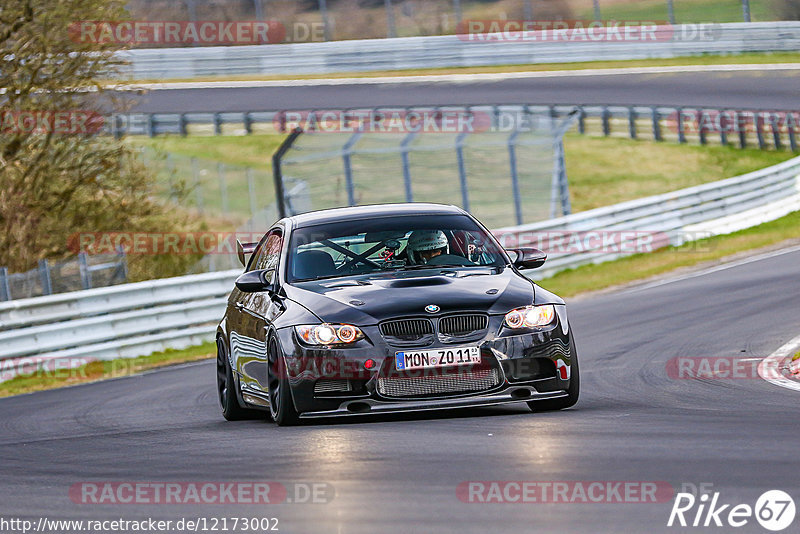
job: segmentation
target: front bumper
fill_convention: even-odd
[[[569,383],[569,370],[572,357],[564,305],[557,307],[558,317],[554,324],[545,329],[512,335],[502,327],[502,317],[492,317],[485,336],[478,339],[442,342],[438,340],[424,349],[448,348],[477,345],[480,349],[484,367],[497,370],[499,377],[497,385],[485,390],[473,392],[454,392],[445,394],[414,397],[390,397],[381,394],[377,385],[378,379],[394,369],[395,352],[414,348],[388,345],[381,336],[377,326],[361,328],[368,338],[349,348],[313,348],[300,344],[291,328],[278,331],[284,356],[295,407],[302,418],[360,415],[374,413],[406,412],[496,405],[507,403],[551,399],[565,396]],[[338,379],[350,380],[359,386],[351,392],[320,395],[314,388],[318,380]],[[371,359],[377,363],[371,371],[364,368],[364,362]]]

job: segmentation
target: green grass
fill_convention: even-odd
[[[493,73],[531,72],[594,69],[697,65],[754,64],[785,63],[800,63],[800,52],[768,52],[766,53],[745,53],[733,55],[709,55],[633,60],[617,60],[586,62],[529,64],[471,67],[425,68],[398,70],[387,70],[363,72],[349,72],[318,74],[244,75],[209,76],[194,78],[152,79],[141,79],[134,82],[139,83],[222,81],[242,81],[265,80],[345,78],[368,78],[372,77]]]
[[[708,145],[701,146],[621,138],[568,134],[565,139],[566,160],[573,211],[577,212],[714,181],[757,170],[789,159],[793,154],[783,151],[767,151]],[[285,136],[278,134],[255,134],[248,136],[167,136],[155,138],[131,138],[131,143],[189,157],[220,161],[228,165],[251,166],[259,171],[259,194],[271,197],[271,155]],[[452,193],[455,183],[450,171],[434,160],[426,170],[428,179],[415,185],[420,199],[453,202]],[[230,209],[247,210],[247,185],[245,180],[231,179],[228,184]],[[493,161],[487,153],[482,162],[475,162],[469,177],[496,174],[503,164]],[[375,187],[365,188],[378,196],[386,179],[385,175],[375,176]],[[216,171],[210,171],[207,205],[211,203],[216,180]],[[476,214],[492,226],[493,210]],[[339,173],[341,165],[337,162],[331,172]],[[488,190],[480,192],[483,199],[493,193]],[[501,159],[507,158],[504,150],[496,151]],[[497,201],[497,206],[506,206],[504,198]],[[417,160],[418,169],[423,161]],[[330,193],[331,200],[338,197]],[[498,189],[497,194],[506,194]]]
[[[212,358],[216,353],[216,348],[213,342],[203,344],[180,350],[167,350],[136,358],[123,358],[106,361],[96,361],[72,370],[57,370],[49,372],[37,371],[0,383],[0,397],[4,397],[108,379],[128,376],[151,369],[188,362]]]
[[[676,269],[692,267],[702,263],[717,262],[724,258],[747,251],[797,241],[800,237],[800,212],[795,212],[776,220],[730,234],[713,237],[676,247],[669,247],[650,253],[633,255],[614,261],[593,265],[587,265],[558,273],[536,283],[564,297],[574,296],[586,292],[599,290],[656,276]]]
[[[674,10],[676,23],[714,22],[718,23],[733,22],[743,22],[743,14],[740,0],[674,0]],[[617,2],[604,5],[601,1],[601,18],[605,20],[668,21],[667,2],[664,0],[638,0],[634,2]],[[750,0],[751,20],[755,22],[776,20],[777,16],[772,3],[766,0]],[[579,11],[581,18],[593,19],[593,10],[590,3]]]

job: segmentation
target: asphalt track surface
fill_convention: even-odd
[[[435,82],[391,84],[374,84],[229,88],[203,88],[154,90],[140,97],[134,111],[157,113],[266,111],[281,109],[331,109],[354,107],[507,104],[596,104],[683,106],[742,109],[796,110],[800,93],[800,70],[772,71],[694,72],[654,74],[585,75],[464,82]]]
[[[212,360],[116,380],[0,400],[0,517],[107,519],[206,517],[278,517],[281,532],[323,533],[490,532],[682,532],[698,530],[665,527],[673,501],[651,504],[469,504],[456,498],[456,487],[463,481],[666,481],[677,490],[682,483],[712,483],[722,502],[753,504],[766,489],[781,489],[800,499],[800,479],[797,475],[798,393],[758,379],[722,380],[671,379],[665,371],[668,360],[677,356],[742,357],[763,358],[799,333],[800,319],[798,300],[800,250],[700,275],[578,300],[568,305],[581,359],[583,383],[580,404],[563,412],[531,413],[524,404],[423,415],[321,421],[283,429],[263,420],[225,423],[216,402]],[[223,505],[76,505],[68,496],[69,487],[81,481],[177,482],[182,481],[242,481],[319,482],[334,485],[336,496],[329,504]],[[753,520],[736,532],[766,532]],[[786,532],[797,532],[798,519]]]

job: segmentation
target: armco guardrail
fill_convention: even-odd
[[[28,361],[28,366],[55,359],[109,359],[142,355],[169,347],[180,347],[213,339],[215,322],[222,317],[227,295],[239,270],[143,282],[57,295],[0,303],[0,381],[17,363]],[[800,156],[781,164],[741,176],[682,190],[583,212],[544,222],[501,229],[494,231],[507,246],[540,245],[542,235],[551,243],[560,237],[562,242],[568,242],[577,235],[585,237],[593,232],[624,236],[616,242],[622,248],[627,241],[639,239],[642,232],[665,237],[656,241],[655,246],[676,245],[696,238],[730,232],[771,220],[800,209]],[[616,258],[624,253],[608,250],[602,239],[593,246],[583,246],[591,240],[581,239],[583,250],[551,251],[544,268],[528,273],[537,280],[562,270],[588,263],[598,263]]]
[[[527,273],[532,279],[542,279],[562,270],[590,263],[599,263],[611,260],[632,252],[653,249],[668,245],[680,245],[694,240],[735,231],[776,219],[800,208],[800,156],[778,165],[736,177],[677,191],[578,213],[544,222],[500,229],[493,231],[505,246],[540,246],[547,249],[549,258],[544,267]]]
[[[730,54],[746,52],[791,51],[800,49],[800,22],[778,22],[659,26],[655,33],[655,40],[532,40],[503,39],[503,34],[491,42],[473,41],[457,35],[270,45],[155,49],[135,49],[119,54],[131,63],[124,73],[136,79],[166,79],[257,74],[297,74],[395,70],[441,67],[470,67],[474,66],[665,58],[702,54]]]
[[[556,118],[563,118],[578,109],[577,129],[579,133],[686,143],[731,145],[743,148],[750,146],[766,149],[789,149],[797,152],[800,132],[800,115],[797,111],[751,110],[731,110],[722,108],[598,105],[506,105],[447,106],[448,110],[461,109],[474,113],[486,113],[493,117],[493,128],[502,128],[503,117],[512,118],[521,114],[548,114]],[[189,113],[117,114],[109,120],[110,132],[117,136],[128,135],[147,135],[152,137],[164,134],[188,135],[199,134],[286,132],[287,110],[214,113]],[[342,112],[357,111],[363,113],[365,109],[353,110],[343,109]],[[372,112],[379,112],[382,108],[374,108]]]
[[[54,359],[79,361],[106,360],[124,357],[133,357],[168,348],[179,348],[214,339],[214,325],[222,316],[234,280],[241,270],[228,271],[149,281],[0,303],[0,380],[10,378],[17,364],[30,369]],[[5,365],[12,360],[16,365]]]

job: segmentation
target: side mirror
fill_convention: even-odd
[[[520,248],[518,249],[511,249],[507,251],[516,255],[516,256],[513,260],[513,265],[518,268],[525,269],[534,269],[540,267],[545,263],[547,256],[543,251],[535,248]]]
[[[247,261],[247,256],[253,253],[258,244],[257,242],[249,243],[241,243],[238,239],[236,240],[237,254],[238,258],[242,265],[242,266],[246,267]]]
[[[275,270],[255,270],[244,273],[237,278],[235,282],[236,287],[241,291],[246,293],[265,292],[275,292],[277,288],[273,281],[275,274]]]

